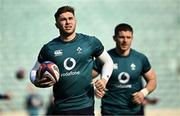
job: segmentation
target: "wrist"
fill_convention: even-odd
[[[106,82],[107,83],[109,79],[109,76],[102,76],[101,79],[104,79]]]
[[[149,92],[147,88],[143,88],[140,92],[142,92],[145,98],[149,93]]]
[[[104,84],[104,91],[107,91],[109,89],[106,89],[106,86],[108,82],[108,79],[104,78],[101,78],[101,79]]]

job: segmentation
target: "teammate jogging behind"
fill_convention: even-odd
[[[116,47],[108,51],[114,63],[114,67],[113,72],[108,82],[106,87],[107,89],[104,96],[102,95],[102,91],[101,93],[97,92],[96,95],[100,97],[102,97],[102,102],[101,111],[102,115],[143,115],[141,111],[141,107],[145,97],[150,93],[156,88],[156,77],[155,73],[152,68],[148,59],[145,55],[131,48],[131,44],[133,39],[133,30],[131,26],[123,23],[116,26],[113,38],[116,44]],[[102,64],[97,61],[96,60],[96,65],[94,68],[97,72],[93,73],[101,72],[101,65]],[[147,83],[143,89],[142,82],[142,78],[143,76]]]

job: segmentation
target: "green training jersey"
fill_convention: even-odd
[[[59,37],[54,39],[43,46],[40,52],[38,57],[38,61],[41,63],[45,61],[51,61],[55,63],[58,67],[60,71],[60,76],[61,74],[59,81],[53,87],[53,91],[55,99],[55,107],[57,111],[61,111],[76,110],[84,108],[91,106],[93,106],[94,98],[94,91],[93,86],[91,83],[92,79],[92,75],[93,61],[94,57],[98,57],[103,52],[104,48],[101,42],[95,37],[82,34],[78,33],[76,33],[76,37],[72,41],[66,42],[61,40]]]
[[[130,54],[127,56],[122,56],[118,55],[114,48],[108,51],[108,52],[112,59],[114,63],[113,72],[110,78],[106,87],[108,90],[105,95],[102,99],[102,107],[101,105],[102,110],[108,113],[109,114],[114,114],[118,115],[125,114],[123,115],[130,114],[134,114],[140,111],[141,106],[136,104],[132,102],[132,94],[142,89],[142,75],[148,71],[149,71],[151,67],[149,62],[146,56],[132,49],[130,50]],[[96,70],[100,71],[101,67],[97,65]]]

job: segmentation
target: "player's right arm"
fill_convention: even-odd
[[[37,87],[41,87],[40,88],[52,86],[52,85],[55,83],[47,78],[40,78],[38,75],[39,71],[38,73],[40,65],[40,64],[37,60],[34,66],[30,72],[30,79],[33,84]]]
[[[113,62],[110,56],[107,52],[107,51],[104,50],[102,54],[98,57],[96,58],[101,62],[102,66],[99,70],[98,68],[99,72],[95,70],[92,71],[92,76],[95,77],[99,74],[100,71],[101,76],[100,74],[100,79],[99,79],[95,82],[95,86],[96,88],[95,93],[98,98],[102,98],[104,96],[106,88],[106,85],[112,73],[113,69]]]
[[[144,79],[145,79],[147,84],[146,85],[143,89],[138,92],[134,93],[133,96],[133,101],[138,104],[142,104],[144,100],[145,97],[150,93],[155,90],[156,86],[157,86],[156,75],[154,70],[151,69],[143,75]]]

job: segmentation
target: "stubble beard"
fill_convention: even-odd
[[[75,30],[74,28],[71,32],[63,31],[65,30],[60,30],[60,35],[64,37],[67,37],[71,35],[75,32]]]

